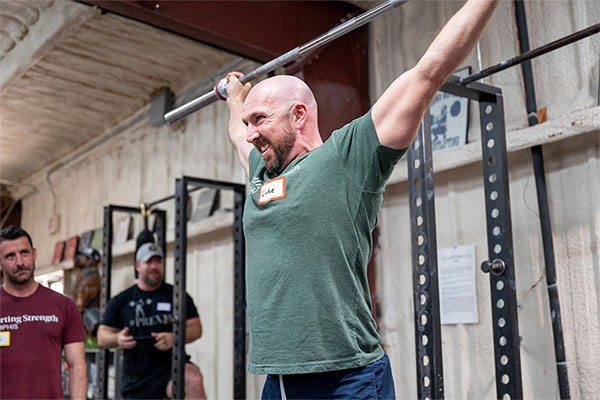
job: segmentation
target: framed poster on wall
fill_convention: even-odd
[[[466,98],[452,95],[447,93],[437,92],[430,106],[430,114],[432,149],[434,151],[466,145],[467,141],[469,110],[469,100]],[[461,77],[469,76],[472,67],[468,66],[455,72],[454,75]]]

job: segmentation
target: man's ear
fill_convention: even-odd
[[[308,112],[306,105],[302,103],[297,103],[292,107],[293,125],[295,128],[300,129],[305,125],[307,120]]]
[[[33,262],[35,263],[37,259],[37,252],[36,248],[32,248],[32,252]]]
[[[134,262],[134,267],[137,272],[139,272],[139,264],[141,264],[137,261]]]

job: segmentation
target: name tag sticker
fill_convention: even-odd
[[[5,347],[10,346],[10,331],[1,331],[0,334],[0,347]]]
[[[272,201],[277,200],[284,199],[286,196],[286,176],[282,176],[268,181],[263,184],[260,190],[259,197],[258,201],[259,205],[263,205]]]
[[[157,305],[157,311],[163,311],[170,312],[172,307],[171,303],[165,302],[158,302]]]

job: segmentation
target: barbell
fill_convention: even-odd
[[[245,74],[239,79],[242,84],[252,81],[273,71],[278,68],[298,59],[303,56],[343,35],[360,27],[376,18],[391,9],[403,5],[410,0],[388,0],[357,16],[348,20],[334,28],[312,40],[289,51]],[[176,122],[199,110],[204,107],[217,101],[226,99],[226,80],[220,80],[212,90],[201,96],[165,114],[164,119],[167,124],[171,124]]]

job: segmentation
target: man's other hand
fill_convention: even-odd
[[[172,348],[173,344],[173,336],[171,332],[152,332],[151,335],[155,338],[156,342],[155,341],[154,347],[162,351],[166,351]]]
[[[132,337],[129,333],[129,329],[130,328],[126,327],[120,331],[119,332],[117,338],[119,347],[126,349],[130,349],[136,346],[137,343],[133,336]]]

